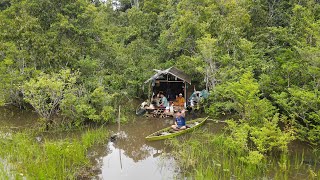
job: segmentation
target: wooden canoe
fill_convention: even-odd
[[[188,121],[187,120],[186,124],[188,128],[184,130],[182,130],[176,131],[171,128],[171,126],[158,131],[151,134],[146,137],[146,140],[150,141],[166,139],[186,133],[192,131],[196,128],[200,126],[205,123],[205,121],[209,118],[207,117],[203,118],[199,118],[194,120]]]

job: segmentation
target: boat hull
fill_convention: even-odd
[[[188,132],[192,131],[198,127],[199,127],[204,124],[208,117],[204,118],[199,118],[194,120],[188,121],[185,123],[191,128],[188,128],[184,130],[182,130],[171,132],[172,130],[171,126],[160,130],[151,134],[150,135],[146,137],[146,140],[150,141],[166,139],[174,137]]]

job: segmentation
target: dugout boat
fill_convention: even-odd
[[[204,117],[206,118],[198,118],[194,120],[188,121],[186,123],[187,129],[183,130],[179,130],[177,131],[172,129],[171,126],[160,130],[151,134],[146,137],[146,140],[150,141],[166,139],[174,137],[188,132],[192,131],[198,127],[204,124],[208,117]]]

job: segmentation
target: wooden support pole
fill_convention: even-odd
[[[149,100],[151,104],[151,102],[152,96],[151,98],[152,94],[151,91],[152,83],[149,83],[148,88],[148,102]]]
[[[186,82],[184,82],[184,94],[185,102],[184,106],[186,109],[187,99],[187,89]]]
[[[121,106],[119,105],[118,119],[118,133],[120,133],[120,110]]]

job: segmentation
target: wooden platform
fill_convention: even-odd
[[[175,106],[174,109],[174,113],[165,113],[165,108],[163,107],[161,107],[153,109],[146,109],[147,111],[148,112],[144,115],[147,117],[163,118],[169,117],[173,117],[175,112],[176,112],[180,109],[183,107],[181,107]]]

